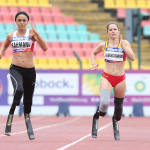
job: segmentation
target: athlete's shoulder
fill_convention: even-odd
[[[11,40],[13,36],[14,32],[10,32],[12,33],[8,33],[7,38],[7,39],[11,41]]]

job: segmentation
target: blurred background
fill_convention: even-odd
[[[124,40],[125,39],[129,41],[136,57],[135,61],[131,62],[127,59],[125,66],[127,81],[127,88],[124,103],[124,108],[123,115],[127,117],[132,116],[150,116],[150,50],[149,38],[150,36],[150,21],[149,17],[150,11],[150,0],[0,0],[0,47],[6,39],[7,34],[14,31],[16,27],[15,20],[15,15],[20,10],[25,11],[29,14],[30,18],[28,27],[31,29],[30,23],[32,22],[37,30],[46,42],[48,46],[48,51],[44,52],[41,49],[38,44],[34,53],[34,61],[37,73],[37,80],[33,100],[32,115],[69,116],[93,116],[100,101],[99,93],[100,95],[99,87],[101,75],[105,66],[103,53],[98,54],[96,62],[99,66],[99,70],[92,72],[91,69],[91,62],[90,58],[91,52],[99,43],[109,40],[106,31],[106,26],[110,21],[117,22]],[[7,76],[12,59],[13,51],[10,45],[0,62],[0,115],[8,115],[9,110],[13,99],[13,90],[10,79]],[[114,111],[113,96],[113,90],[112,92],[110,104],[107,114],[107,116],[112,116]],[[22,104],[15,110],[15,115],[22,115]]]

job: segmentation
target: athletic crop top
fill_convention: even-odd
[[[120,39],[119,42],[117,49],[116,47],[109,47],[108,45],[108,41],[105,42],[105,46],[104,53],[105,62],[109,62],[109,63],[113,62],[126,61],[126,55],[120,44]]]
[[[13,35],[11,42],[12,47],[13,51],[13,53],[20,52],[26,52],[31,51],[33,52],[36,46],[36,42],[33,42],[30,38],[29,33],[30,29],[27,29],[25,35],[21,37],[17,37],[16,35],[17,31],[14,32]]]

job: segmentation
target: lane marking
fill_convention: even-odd
[[[83,137],[78,140],[67,145],[56,150],[63,150],[81,141],[90,136],[91,136],[91,133]],[[104,126],[98,129],[98,132],[110,126],[111,124],[112,126],[112,123],[108,123],[110,124],[107,124]]]
[[[71,120],[60,123],[49,125],[41,127],[40,127],[32,130],[35,131],[36,131],[44,129],[51,127],[54,127],[64,125],[75,121],[81,118],[82,117],[77,117],[73,119],[71,119]],[[21,133],[25,133],[28,131],[24,130],[26,131],[16,132],[18,133],[13,133],[10,135],[23,134]],[[6,136],[8,135],[0,135],[0,137]]]
[[[12,125],[18,124],[25,123],[25,121],[15,121],[17,122],[12,122]],[[31,120],[39,120],[39,118],[41,119],[45,118],[42,116],[42,117],[37,118],[39,117],[36,118],[31,118]],[[7,124],[5,123],[1,123],[0,126],[5,125]],[[24,117],[23,118],[24,120]]]

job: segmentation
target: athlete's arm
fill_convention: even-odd
[[[91,60],[92,66],[92,70],[98,70],[98,65],[100,64],[95,64],[96,60],[96,55],[102,51],[103,51],[105,46],[105,42],[101,43],[91,52]]]
[[[129,59],[132,61],[136,60],[135,59],[135,56],[129,42],[126,40],[122,40],[122,35],[120,35],[121,42],[121,46]]]
[[[7,37],[5,41],[2,45],[0,49],[0,58],[1,60],[2,56],[6,50],[9,46],[10,45],[13,34],[14,33],[9,33],[7,36]]]
[[[31,40],[35,42],[36,41],[37,41],[41,48],[45,51],[49,50],[48,49],[46,42],[44,40],[36,30],[32,23],[31,22],[32,30],[30,30],[30,36]]]

